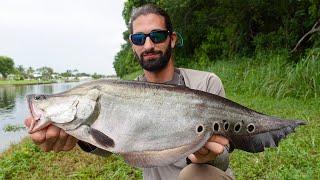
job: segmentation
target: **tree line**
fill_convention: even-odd
[[[224,59],[239,56],[251,57],[260,52],[288,52],[291,62],[296,62],[310,50],[320,49],[320,0],[303,0],[299,1],[285,0],[262,0],[258,1],[254,0],[179,0],[172,1],[168,0],[129,0],[125,2],[122,14],[127,26],[129,25],[130,16],[133,8],[149,3],[157,4],[168,12],[172,19],[174,30],[180,33],[184,40],[184,44],[182,48],[176,48],[175,53],[175,63],[179,66],[187,66],[191,64],[206,64],[211,63],[219,59]],[[133,56],[128,39],[129,35],[129,30],[123,32],[123,38],[127,41],[115,57],[114,67],[118,76],[120,76],[137,71],[139,67]]]
[[[91,75],[87,73],[82,72],[80,73],[77,69],[71,70],[66,70],[65,72],[59,73],[55,72],[53,68],[44,66],[45,67],[36,68],[36,69],[32,67],[25,68],[25,67],[21,65],[15,66],[14,60],[12,58],[4,56],[0,56],[0,75],[1,73],[3,79],[6,79],[10,74],[14,75],[14,79],[17,80],[32,79],[36,79],[40,78],[43,80],[48,80],[60,77],[66,78],[73,77],[77,78],[78,77],[84,76],[91,77],[95,79],[101,78],[105,76],[103,75],[102,75],[95,73]]]

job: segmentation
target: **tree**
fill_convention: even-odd
[[[102,75],[98,74],[95,72],[92,76],[93,79],[99,79],[105,77]]]
[[[72,75],[76,77],[77,78],[78,78],[77,74],[80,72],[76,69],[75,69],[73,70],[72,71]]]
[[[53,69],[49,67],[40,67],[42,68],[38,68],[37,71],[41,74],[42,78],[42,79],[47,80],[48,80],[52,78],[52,74],[54,73]]]
[[[61,73],[61,76],[66,77],[71,77],[72,75],[72,70],[68,70],[65,72]]]
[[[0,56],[0,72],[4,78],[6,78],[8,74],[13,73],[15,69],[14,67],[14,63],[13,59],[12,59],[9,57],[4,56]]]
[[[25,79],[27,76],[25,69],[23,66],[24,65],[18,65],[16,68],[16,74],[19,78],[17,79],[21,80]]]
[[[29,67],[26,72],[27,76],[29,79],[34,78],[34,74],[35,70],[31,67]]]
[[[127,0],[122,11],[123,18],[127,26],[129,26],[130,16],[134,8],[147,3],[154,3],[165,9],[172,18],[174,30],[180,33],[184,40],[184,44],[183,48],[175,48],[175,62],[177,66],[183,67],[187,67],[191,64],[197,64],[204,65],[208,62],[212,62],[218,59],[224,59],[236,56],[253,56],[256,52],[275,51],[290,51],[295,45],[299,46],[299,51],[295,51],[296,55],[292,56],[291,60],[295,61],[293,57],[297,57],[312,48],[316,48],[320,46],[319,25],[320,23],[316,23],[320,16],[320,0],[308,1],[310,0],[302,0],[298,1],[286,0],[281,1],[275,0],[248,0],[244,1],[240,0],[174,0],[176,1],[168,0]],[[122,77],[127,74],[137,71],[137,67],[140,68],[134,58],[128,39],[130,31],[126,30],[122,35],[127,42],[122,47],[115,57],[113,65],[118,76]],[[300,37],[302,42],[299,42]]]

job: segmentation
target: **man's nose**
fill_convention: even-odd
[[[151,37],[147,37],[145,41],[144,48],[145,49],[147,50],[150,49],[154,48],[155,45],[150,38]]]

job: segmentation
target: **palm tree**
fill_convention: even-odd
[[[28,80],[29,79],[33,79],[34,78],[34,74],[35,70],[31,67],[29,67],[26,72]]]

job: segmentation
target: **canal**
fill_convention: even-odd
[[[29,115],[29,111],[27,107],[27,104],[25,96],[28,94],[34,94],[42,93],[49,94],[61,92],[69,89],[84,82],[73,82],[71,83],[58,83],[52,84],[30,85],[20,85],[16,86],[12,85],[0,86],[0,152],[2,152],[12,144],[17,143],[24,137],[28,134],[24,126],[24,119]]]

